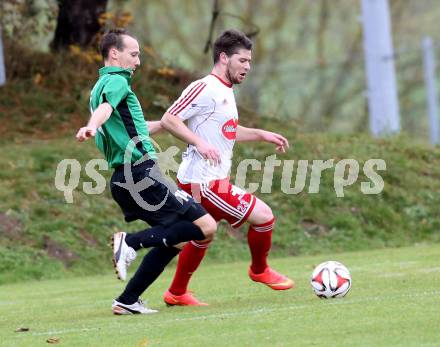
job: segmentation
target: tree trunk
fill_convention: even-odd
[[[66,48],[70,45],[78,45],[82,47],[86,47],[93,43],[93,39],[101,28],[98,20],[101,14],[105,12],[108,0],[58,0],[59,6],[59,11],[54,39],[51,46],[53,50],[58,51]]]

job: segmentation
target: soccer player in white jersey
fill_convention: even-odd
[[[277,150],[284,152],[288,147],[288,141],[281,135],[260,129],[247,128],[238,124],[238,114],[232,85],[242,83],[250,69],[252,42],[245,34],[235,30],[227,30],[218,37],[213,46],[213,55],[214,65],[211,74],[190,84],[166,112],[161,121],[163,127],[188,144],[177,174],[179,186],[194,197],[218,221],[224,218],[232,227],[237,228],[246,222],[250,224],[247,236],[252,260],[248,273],[253,281],[260,282],[275,290],[284,290],[292,288],[295,284],[292,280],[270,268],[266,261],[271,245],[271,239],[275,218],[270,207],[257,197],[231,184],[229,178],[233,148],[236,141],[261,141],[275,144]],[[184,248],[180,254],[175,276],[171,285],[164,295],[164,301],[170,305],[204,306],[208,304],[199,301],[187,289],[190,278],[201,262],[210,242],[191,241]]]

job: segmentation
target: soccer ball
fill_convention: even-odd
[[[328,261],[320,264],[313,270],[311,281],[311,285],[316,295],[321,298],[333,298],[346,296],[351,287],[351,276],[348,269],[342,264],[336,261]]]

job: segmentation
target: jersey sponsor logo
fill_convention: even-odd
[[[225,138],[229,139],[230,140],[235,140],[236,138],[236,132],[238,124],[238,119],[230,119],[222,125],[222,132]]]

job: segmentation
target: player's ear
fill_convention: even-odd
[[[226,64],[228,63],[229,58],[225,52],[221,52],[219,56],[220,60],[221,63]]]
[[[115,59],[117,59],[118,55],[118,51],[115,47],[111,47],[113,48],[110,48],[109,53],[109,57]]]

